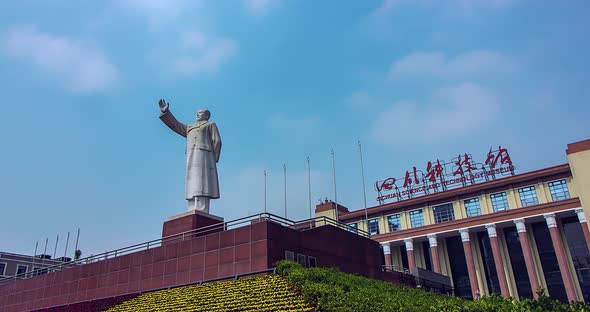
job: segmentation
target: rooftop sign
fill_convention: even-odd
[[[444,191],[450,188],[456,188],[496,179],[497,176],[503,176],[514,175],[514,167],[506,148],[499,146],[497,150],[490,148],[484,163],[474,161],[471,154],[464,153],[459,155],[448,162],[437,160],[433,162],[429,160],[426,165],[425,172],[414,166],[411,170],[407,170],[404,176],[400,178],[390,177],[384,180],[376,181],[375,188],[378,193],[377,201],[382,204],[387,200],[391,200],[398,201],[428,194]]]

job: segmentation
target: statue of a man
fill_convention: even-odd
[[[160,98],[159,105],[161,112],[160,119],[172,130],[187,139],[186,152],[186,198],[188,202],[188,210],[196,210],[209,213],[209,205],[210,199],[215,199],[220,198],[217,168],[222,142],[216,124],[208,121],[211,115],[208,110],[201,110],[196,113],[196,123],[191,125],[187,125],[178,121],[169,110],[169,104],[164,100]]]

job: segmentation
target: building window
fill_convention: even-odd
[[[39,267],[33,267],[32,274],[34,276],[42,275],[43,274],[47,273],[47,269],[43,269]]]
[[[317,267],[317,261],[316,257],[309,256],[308,259],[309,263],[309,267],[312,268],[313,268]]]
[[[297,262],[304,267],[306,267],[306,256],[302,254],[297,254]]]
[[[422,209],[417,209],[419,210],[410,211],[409,213],[410,219],[410,223],[412,228],[423,226],[423,216]]]
[[[371,235],[375,235],[379,234],[379,223],[378,219],[372,219],[368,221],[368,226],[369,234]]]
[[[536,194],[535,187],[533,186],[528,186],[530,187],[521,188],[518,190],[522,206],[524,207],[538,204],[537,196]]]
[[[439,205],[433,208],[435,223],[439,223],[454,220],[454,214],[452,202],[447,204]]]
[[[293,261],[295,260],[295,256],[293,251],[285,251],[285,259],[288,260]]]
[[[349,231],[354,233],[358,233],[358,223],[350,223],[349,225],[348,223],[349,229]]]
[[[6,263],[0,263],[0,276],[4,276],[5,275]]]
[[[481,211],[480,207],[479,198],[476,198],[478,197],[470,199],[464,200],[464,203],[467,217],[469,217],[481,215]]]
[[[399,230],[401,229],[400,216],[399,214],[394,214],[396,215],[391,215],[387,217],[389,229],[390,232]]]
[[[24,265],[17,265],[17,270],[16,275],[26,274],[25,273],[27,272],[28,266]]]
[[[568,189],[567,184],[565,180],[559,180],[561,181],[557,181],[549,182],[549,187],[553,202],[554,201],[561,200],[570,198],[570,195]]]
[[[500,193],[492,194],[490,196],[492,204],[494,211],[495,212],[507,210],[509,209],[509,208],[505,191]]]

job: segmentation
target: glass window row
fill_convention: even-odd
[[[432,207],[434,223],[440,223],[454,220],[455,216],[452,202]],[[567,199],[571,197],[565,180],[559,180],[548,183],[549,188],[551,195],[553,201]],[[539,204],[534,185],[518,189],[519,197],[523,207]],[[504,211],[510,208],[508,202],[506,192],[499,192],[488,195],[494,212]],[[466,217],[478,216],[482,214],[481,210],[480,201],[478,197],[463,200]],[[410,228],[416,228],[424,225],[423,209],[408,211],[410,224]],[[400,213],[386,216],[387,230],[390,232],[401,230]],[[368,231],[371,235],[375,235],[379,234],[379,218],[375,218],[368,221]],[[359,228],[357,223],[348,224],[355,229]]]

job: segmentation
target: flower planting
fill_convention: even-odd
[[[313,311],[312,307],[304,302],[303,298],[289,286],[286,280],[280,276],[274,275],[266,275],[245,279],[202,284],[152,292],[143,294],[135,298],[113,307],[106,311],[113,312],[152,311]]]

